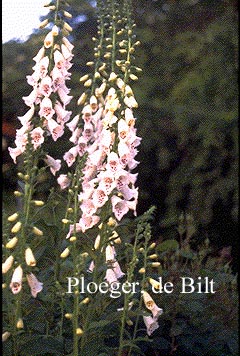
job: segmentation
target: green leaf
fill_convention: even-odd
[[[177,241],[172,239],[169,239],[162,242],[162,243],[157,246],[157,251],[160,252],[168,251],[173,250],[177,250],[179,247],[179,245]]]

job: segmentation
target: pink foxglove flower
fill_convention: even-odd
[[[150,336],[155,330],[159,328],[159,324],[158,323],[153,317],[149,316],[143,316],[143,318],[145,325],[147,329],[147,334]]]
[[[75,161],[78,153],[78,149],[75,145],[74,147],[72,147],[69,151],[64,154],[63,158],[66,162],[68,166],[68,168],[69,166],[70,168]]]
[[[53,108],[52,102],[50,98],[46,97],[44,97],[40,104],[40,107],[39,116],[47,119],[51,119],[53,116],[55,112],[55,110]]]
[[[34,129],[30,132],[31,138],[34,149],[37,149],[44,141],[44,132],[42,128],[38,127]]]
[[[11,289],[13,294],[17,294],[21,291],[22,287],[22,284],[23,270],[20,264],[14,271],[12,277],[10,285],[10,289]]]
[[[148,309],[152,312],[153,319],[157,320],[159,316],[163,313],[163,310],[156,305],[156,304],[148,292],[144,291],[142,291],[143,300],[146,307]]]
[[[58,184],[59,184],[61,189],[65,189],[66,188],[70,185],[71,181],[66,174],[61,174],[57,179]]]
[[[56,160],[52,157],[50,155],[46,155],[45,161],[50,168],[51,173],[55,176],[57,171],[59,171],[61,167],[61,161],[60,159],[56,159]]]
[[[120,221],[125,214],[129,211],[129,206],[127,201],[120,198],[114,195],[111,199],[113,212],[117,220]]]
[[[31,290],[31,293],[34,298],[36,298],[38,293],[42,291],[43,287],[43,283],[38,280],[36,276],[32,273],[26,275],[29,286]]]

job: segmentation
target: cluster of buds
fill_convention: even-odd
[[[34,88],[28,96],[23,97],[25,104],[30,108],[24,116],[18,117],[21,123],[22,127],[17,130],[15,142],[16,148],[9,148],[9,153],[15,163],[18,156],[22,154],[26,150],[26,146],[30,143],[33,150],[37,150],[44,143],[46,136],[51,136],[54,141],[63,135],[65,123],[70,119],[71,111],[67,111],[66,108],[72,98],[69,94],[70,90],[66,85],[66,80],[70,79],[70,72],[68,71],[71,67],[72,54],[73,46],[64,35],[67,22],[62,21],[57,24],[55,23],[44,39],[44,44],[34,58],[35,64],[33,68],[33,74],[27,76],[27,82]],[[54,175],[60,168],[60,161],[55,162],[50,156],[46,156],[46,161]],[[61,9],[57,9],[56,6],[49,6],[50,12],[54,11],[58,14]],[[49,24],[47,19],[39,26],[42,28]]]

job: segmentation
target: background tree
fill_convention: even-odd
[[[137,125],[139,134],[143,138],[138,158],[140,162],[138,182],[140,191],[138,210],[140,214],[153,204],[157,206],[155,229],[156,236],[175,227],[178,216],[183,212],[192,214],[198,227],[204,229],[204,237],[207,233],[212,241],[218,248],[228,245],[236,246],[237,236],[237,172],[238,168],[237,139],[237,102],[238,96],[237,83],[238,23],[237,2],[233,0],[168,0],[164,1],[134,0],[134,17],[136,22],[138,36],[142,44],[138,51],[136,64],[144,70],[138,81],[133,87],[139,104]],[[16,115],[21,116],[24,110],[21,97],[31,92],[24,78],[33,65],[31,59],[43,36],[35,32],[26,43],[9,42],[3,45],[3,120],[18,125]],[[73,112],[77,111],[76,102],[79,96],[79,79],[86,71],[85,63],[90,60],[93,52],[93,43],[91,39],[96,33],[96,15],[93,1],[71,0],[71,6],[74,46],[74,64],[72,68],[71,93],[75,98],[70,105]],[[62,151],[65,137],[58,142]],[[10,180],[9,165],[5,172]],[[6,189],[9,180],[5,181]]]

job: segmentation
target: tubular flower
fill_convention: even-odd
[[[21,265],[19,265],[14,271],[12,277],[10,285],[10,289],[11,289],[13,294],[17,294],[21,291],[22,287],[22,283],[23,271]]]
[[[146,307],[148,309],[152,312],[153,319],[156,320],[157,320],[159,316],[163,313],[163,310],[156,305],[156,304],[150,295],[150,294],[145,291],[142,291],[143,300]]]
[[[42,291],[43,287],[43,283],[38,280],[36,276],[32,273],[26,275],[28,283],[28,284],[31,290],[31,293],[34,298],[36,298],[38,293]]]
[[[147,329],[147,334],[150,336],[157,328],[158,330],[159,325],[158,323],[153,317],[149,316],[143,316],[143,318],[145,325]]]

